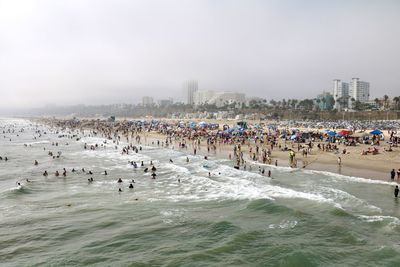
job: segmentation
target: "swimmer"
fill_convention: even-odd
[[[189,163],[189,159],[190,158],[186,157],[186,162]]]
[[[44,171],[43,176],[46,176],[47,178],[48,174],[48,173],[45,169],[45,173]]]
[[[121,192],[122,192],[122,189],[120,187],[118,191]]]
[[[36,160],[35,160],[34,165],[37,166],[38,165],[38,161]]]
[[[153,180],[154,179],[156,178],[156,173],[154,171],[151,175]]]
[[[397,199],[399,193],[399,189],[397,185],[396,186],[394,191],[394,195]]]
[[[268,177],[271,177],[271,170],[268,170]]]
[[[105,169],[104,174],[104,175],[108,175],[107,171]]]
[[[134,183],[135,183],[135,180],[133,178],[131,182]]]
[[[56,175],[58,178],[59,174],[58,169],[55,173],[55,177]]]
[[[146,167],[144,170],[144,172],[148,172],[148,168]]]
[[[119,178],[117,182],[120,183],[122,183],[123,182],[121,178]]]
[[[151,170],[154,172],[155,170],[156,172],[156,167],[154,165]]]
[[[168,162],[173,163],[173,160],[171,159],[168,160],[170,161]]]
[[[130,183],[129,188],[132,189],[134,188],[132,183]]]

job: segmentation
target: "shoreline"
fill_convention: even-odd
[[[262,166],[275,166],[275,161],[278,160],[278,166],[285,167],[290,167],[288,150],[282,151],[281,147],[293,150],[296,154],[297,167],[292,168],[295,170],[305,169],[319,171],[325,171],[342,175],[378,180],[398,183],[397,174],[394,180],[390,180],[390,170],[400,171],[400,147],[396,146],[392,146],[392,152],[387,151],[387,145],[384,141],[378,148],[380,152],[375,155],[361,153],[369,149],[370,145],[362,144],[358,144],[355,146],[347,146],[341,143],[335,143],[336,149],[325,150],[317,147],[321,144],[327,144],[326,142],[318,140],[313,141],[313,148],[309,150],[306,156],[302,154],[306,144],[288,140],[277,138],[273,148],[271,150],[270,163]],[[233,149],[235,145],[240,144],[236,141],[227,143],[217,141],[212,145],[205,144],[206,136],[200,136],[195,138],[191,138],[187,135],[175,134],[175,130],[167,131],[158,130],[155,128],[144,128],[138,131],[124,123],[118,125],[108,124],[103,121],[86,120],[82,124],[76,123],[68,124],[68,122],[62,119],[53,118],[49,119],[30,120],[37,122],[53,127],[61,129],[91,130],[100,133],[102,138],[115,139],[117,135],[122,139],[126,140],[130,143],[135,143],[134,136],[139,135],[146,145],[151,145],[152,142],[165,142],[167,139],[171,141],[169,148],[173,147],[175,151],[182,151],[178,144],[182,142],[186,144],[187,149],[183,149],[189,154],[193,156],[195,147],[198,155],[207,156],[213,156],[220,159],[230,159],[231,154],[232,166],[235,166],[235,157],[233,154]],[[257,154],[257,159],[253,160],[251,157],[257,145],[260,149],[269,149],[269,143],[258,144],[252,139],[247,139],[240,143],[243,154],[243,161],[240,167],[243,171],[243,166],[247,164],[265,164],[259,158],[260,154]],[[340,157],[341,165],[338,164],[338,157]],[[207,147],[211,147],[209,152]],[[154,148],[158,146],[153,144]]]
[[[397,178],[390,180],[389,171],[385,172],[383,166],[377,169],[375,165],[372,165],[367,162],[347,161],[342,162],[341,166],[339,167],[336,161],[335,155],[329,155],[333,158],[331,163],[326,157],[316,154],[311,154],[308,158],[308,164],[304,169],[300,163],[304,160],[303,159],[299,160],[299,167],[292,169],[295,171],[303,170],[324,171],[336,174],[355,177],[398,183],[400,182]],[[217,153],[211,152],[209,154],[204,146],[197,150],[197,155],[212,157],[219,159],[229,160],[229,152],[233,145],[228,145],[224,144],[217,148]],[[286,167],[290,168],[288,156],[284,156],[289,153],[286,151],[273,151],[272,156],[273,162],[278,159],[278,167]],[[140,136],[144,138],[147,146],[157,147],[158,146],[150,143],[164,140],[166,136],[159,133],[148,133]],[[275,164],[266,164],[248,159],[246,162],[254,165],[275,167]],[[188,149],[176,149],[175,146],[168,148],[177,151],[184,151],[190,155],[194,154]],[[229,161],[234,165],[234,159]]]

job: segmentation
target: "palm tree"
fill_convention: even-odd
[[[400,97],[398,96],[399,97],[394,97],[393,100],[395,103],[395,109],[398,110],[399,109]]]
[[[380,106],[380,102],[378,98],[375,98],[374,101],[379,109]]]
[[[388,95],[384,95],[383,99],[384,97],[384,106],[386,110],[388,106],[388,102],[389,96]]]

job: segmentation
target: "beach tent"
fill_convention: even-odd
[[[379,130],[376,129],[376,130],[371,131],[370,134],[377,135],[384,133],[383,132]]]

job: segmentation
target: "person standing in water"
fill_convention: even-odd
[[[396,174],[395,169],[392,169],[391,173],[390,171],[391,179],[392,180],[394,180]]]
[[[399,193],[399,189],[397,185],[396,186],[394,190],[394,195],[397,199]]]

